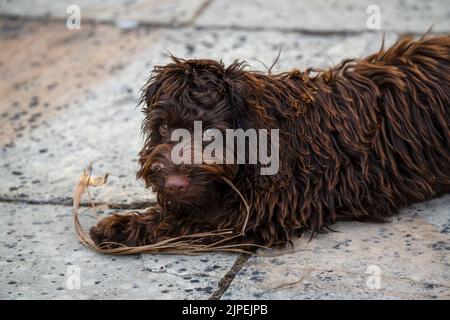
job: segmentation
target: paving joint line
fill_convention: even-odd
[[[231,285],[237,275],[244,265],[252,256],[252,254],[245,253],[241,253],[236,260],[233,265],[227,273],[220,279],[218,283],[218,287],[214,293],[210,296],[208,300],[220,300],[225,293]],[[252,249],[251,252],[256,252],[256,249]]]
[[[193,26],[198,17],[202,15],[205,10],[209,7],[213,0],[206,0],[196,11],[187,23],[188,25]]]
[[[22,204],[35,205],[42,205],[65,206],[73,206],[73,198],[69,198],[50,200],[43,200],[21,199],[4,197],[0,197],[0,203]],[[97,202],[93,201],[94,205],[98,206],[102,206],[106,205],[110,209],[115,209],[134,210],[143,209],[153,205],[157,202],[153,201],[137,201],[129,203],[119,203],[101,202]],[[81,202],[79,207],[91,207],[91,202]]]
[[[156,29],[179,30],[192,28],[199,31],[219,31],[224,30],[246,32],[267,32],[290,33],[311,36],[351,36],[374,33],[382,34],[385,33],[396,33],[401,34],[405,32],[397,30],[374,30],[374,31],[362,29],[358,30],[342,30],[338,31],[328,30],[314,30],[299,28],[267,27],[263,26],[244,26],[230,25],[226,26],[218,25],[195,25],[195,21],[207,7],[210,4],[208,0],[189,21],[178,23],[172,23],[137,21],[138,24],[136,28],[122,30],[125,32],[141,29]],[[21,22],[54,23],[65,23],[65,19],[61,18],[44,16],[40,17],[12,15],[0,13],[0,19]],[[115,24],[122,19],[97,20],[93,19],[83,19],[82,24],[93,26],[100,25],[105,25],[121,29]],[[406,32],[412,35],[422,35],[424,32]]]

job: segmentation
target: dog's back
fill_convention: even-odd
[[[402,38],[392,47],[360,60],[348,60],[327,71],[309,69],[304,72],[298,70],[277,74],[246,71],[244,63],[236,62],[228,67],[214,60],[184,60],[173,57],[173,63],[156,68],[144,90],[143,100],[146,104],[143,127],[146,138],[140,157],[141,168],[138,175],[157,191],[158,206],[143,215],[111,216],[91,229],[91,235],[95,242],[117,242],[133,245],[149,244],[175,237],[214,230],[235,230],[239,233],[216,242],[222,246],[224,241],[260,243],[269,246],[288,243],[293,235],[309,228],[315,233],[340,218],[369,218],[382,219],[408,203],[433,197],[450,187],[450,38],[446,36],[427,36],[417,41],[410,38]],[[173,147],[169,139],[169,132],[178,128],[192,128],[191,124],[200,119],[214,128],[230,128],[279,129],[279,169],[275,175],[262,175],[255,165],[215,164],[196,166],[174,164],[169,156]],[[204,237],[201,243],[211,243],[216,237]]]
[[[298,177],[302,188],[305,181],[309,181],[315,187],[306,189],[304,209],[324,213],[323,219],[345,217],[369,217],[382,219],[398,208],[412,202],[432,198],[450,187],[450,36],[427,36],[415,41],[409,37],[404,37],[387,50],[383,50],[362,60],[349,60],[336,67],[309,79],[315,96],[306,113],[298,118],[301,135],[296,138],[305,142],[300,147],[310,151],[309,155],[299,157],[298,172],[305,172]],[[319,113],[320,121],[314,121]],[[304,167],[314,168],[307,172]]]

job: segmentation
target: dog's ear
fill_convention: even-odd
[[[141,90],[140,106],[141,104],[145,107],[150,103],[155,94],[161,86],[161,82],[157,80],[156,74],[153,74],[146,83]]]
[[[271,107],[267,106],[265,99],[265,89],[262,84],[256,73],[245,70],[246,63],[235,60],[224,72],[224,81],[228,96],[230,108],[232,109],[233,119],[235,129],[241,128],[245,130],[251,127],[254,128],[261,126],[263,128],[269,128],[268,122],[270,118],[267,112]]]
[[[246,71],[243,69],[246,67],[246,63],[241,61],[235,60],[230,66],[225,69],[224,76],[224,80],[229,100],[229,104],[233,115],[233,123],[235,129],[248,129],[248,124],[245,113],[248,108],[250,93],[249,82],[246,75]]]
[[[163,66],[159,65],[155,65],[148,80],[145,84],[141,90],[141,95],[140,104],[145,106],[156,100],[158,98],[156,95],[163,84],[164,80],[168,78],[172,74],[183,73],[184,69],[182,66],[184,65],[184,60],[176,57],[169,52],[169,55],[172,61],[173,62]]]

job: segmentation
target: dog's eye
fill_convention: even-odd
[[[150,169],[155,172],[157,172],[161,170],[161,169],[165,167],[163,165],[159,163],[154,163],[156,164],[151,165]]]
[[[168,132],[168,127],[166,123],[162,123],[159,127],[159,132],[161,136],[165,136]]]

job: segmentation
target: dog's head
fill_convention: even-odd
[[[226,152],[213,151],[214,160],[204,158],[200,162],[193,160],[204,150],[205,142],[200,141],[201,148],[196,149],[191,141],[184,141],[184,146],[180,148],[180,139],[173,140],[174,131],[188,133],[195,140],[195,121],[201,121],[201,137],[214,136],[219,132],[225,138],[227,129],[247,128],[251,117],[260,117],[261,112],[249,102],[250,92],[255,91],[257,85],[252,73],[245,71],[242,63],[236,62],[226,68],[223,63],[211,60],[184,60],[173,58],[173,63],[155,68],[151,77],[144,89],[142,101],[145,105],[144,110],[145,117],[142,128],[145,136],[145,144],[140,153],[140,169],[137,176],[157,193],[159,202],[166,202],[191,205],[206,205],[210,200],[218,201],[217,197],[226,193],[228,186],[224,183],[225,179],[233,181],[239,170],[239,164],[227,164],[225,157]],[[191,163],[179,163],[173,159],[173,154],[185,156],[187,151],[192,159]],[[225,141],[215,141],[215,137],[210,139],[224,146],[222,150],[226,150]],[[178,148],[174,154],[174,148]]]

